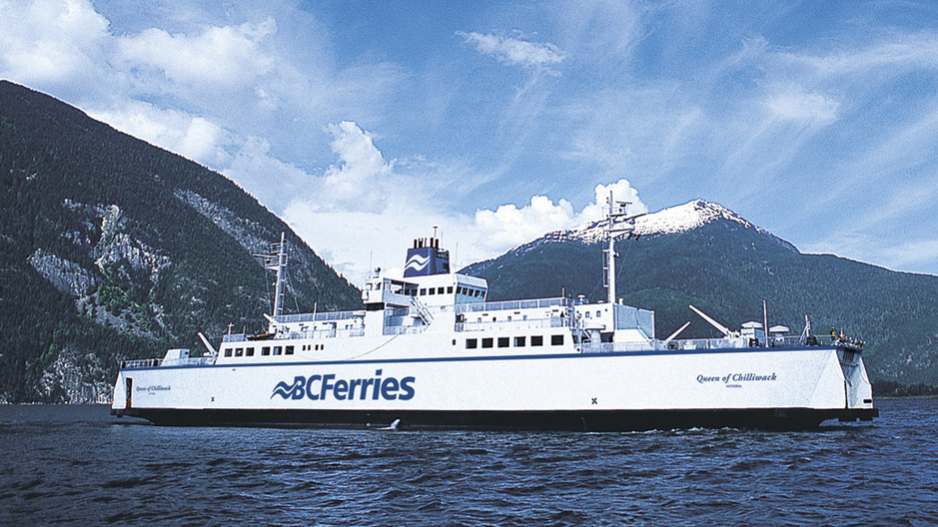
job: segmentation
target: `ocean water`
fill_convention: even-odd
[[[90,524],[185,525],[710,525],[933,525],[938,523],[938,400],[880,400],[882,416],[873,423],[835,424],[810,432],[770,432],[727,429],[633,433],[397,432],[304,429],[159,427],[132,420],[112,418],[102,406],[0,406],[0,523],[5,525]]]

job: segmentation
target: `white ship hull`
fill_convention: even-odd
[[[123,370],[115,387],[115,414],[144,417],[156,423],[198,425],[223,424],[291,424],[383,427],[400,418],[402,428],[434,427],[591,430],[638,430],[658,428],[726,426],[768,428],[811,428],[828,419],[871,419],[876,415],[863,363],[843,364],[843,349],[832,347],[803,347],[582,354],[574,353],[344,361],[308,361],[271,364],[168,366]]]

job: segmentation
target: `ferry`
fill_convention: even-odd
[[[283,315],[283,276],[287,266],[284,238],[265,257],[265,266],[276,273],[274,305],[265,334],[226,334],[217,348],[199,333],[208,352],[197,358],[186,349],[169,349],[162,359],[123,361],[114,388],[112,415],[142,418],[159,425],[358,427],[389,430],[434,428],[593,431],[626,431],[704,427],[709,428],[812,429],[829,420],[868,421],[878,416],[862,357],[863,343],[835,335],[812,336],[808,318],[801,336],[787,336],[787,327],[769,327],[766,315],[734,332],[690,306],[724,335],[717,339],[678,339],[683,327],[664,340],[655,338],[655,313],[615,301],[615,241],[634,232],[636,215],[627,215],[627,203],[614,201],[610,194],[603,230],[605,299],[599,303],[565,297],[488,302],[486,280],[451,271],[449,253],[435,236],[416,240],[408,251],[402,277],[377,274],[365,283],[362,310]]]

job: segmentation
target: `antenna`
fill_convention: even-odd
[[[767,317],[767,304],[765,298],[763,301],[763,319],[764,347],[769,347],[769,329]]]

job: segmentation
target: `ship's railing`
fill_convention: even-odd
[[[341,328],[317,329],[310,329],[302,331],[279,332],[268,337],[262,340],[279,340],[314,339],[345,337],[357,337],[364,336],[365,329],[361,327],[347,329]],[[248,335],[244,334],[232,334],[230,335],[224,335],[222,340],[223,344],[249,342]]]
[[[120,361],[120,369],[133,369],[178,366],[196,366],[214,364],[215,357],[191,357],[184,359],[145,359]]]
[[[582,343],[579,347],[580,353],[601,353],[650,351],[660,349],[660,341],[638,341],[636,342],[597,343]]]
[[[305,313],[301,314],[283,315],[273,317],[277,324],[285,324],[305,322],[332,321],[352,319],[363,315],[364,311],[343,311],[339,312]]]
[[[426,330],[428,326],[422,325],[418,326],[388,326],[384,328],[383,333],[385,335],[391,335],[414,334],[422,333]]]
[[[466,332],[490,330],[499,328],[512,329],[527,329],[548,328],[575,327],[575,319],[568,317],[549,317],[551,318],[520,320],[508,320],[473,322],[459,322],[455,324],[455,332]]]
[[[497,302],[477,303],[457,304],[455,307],[455,313],[480,312],[489,311],[512,310],[540,308],[565,307],[570,307],[574,304],[571,299],[560,297],[556,298],[521,300]]]
[[[351,328],[347,329],[335,328],[327,330],[310,330],[298,332],[293,332],[279,333],[273,338],[277,340],[291,340],[315,338],[357,337],[364,336],[364,328]]]
[[[755,339],[750,339],[743,337],[735,338],[707,339],[684,339],[667,342],[657,340],[632,342],[598,343],[585,342],[578,347],[581,353],[602,353],[670,350],[674,351],[691,350],[762,348],[764,347],[763,343]],[[770,339],[769,347],[827,346],[844,344],[838,339],[833,339],[828,336],[817,336],[806,341],[799,336],[781,336]]]

